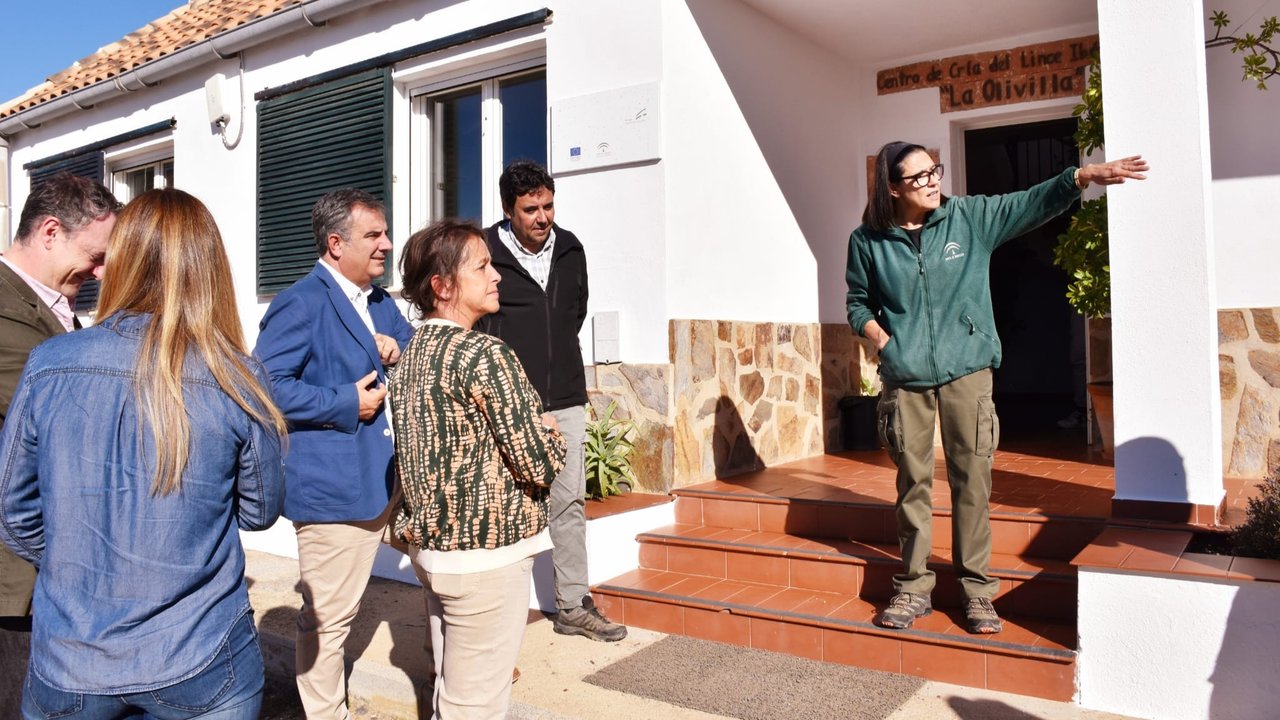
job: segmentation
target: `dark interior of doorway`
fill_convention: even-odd
[[[994,376],[995,401],[1001,418],[1002,439],[1015,441],[1058,438],[1070,432],[1084,436],[1083,423],[1077,428],[1060,428],[1083,401],[1083,322],[1065,301],[1067,274],[1052,264],[1056,237],[1066,229],[1073,209],[1032,231],[1006,243],[994,253],[991,264],[991,287],[996,327],[1003,346],[1003,363]],[[1073,118],[965,131],[966,186],[968,195],[996,195],[1028,188],[1078,164],[1078,152],[1072,136],[1077,126]]]

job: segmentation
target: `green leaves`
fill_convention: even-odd
[[[1101,67],[1099,55],[1095,53],[1087,82],[1082,93],[1082,102],[1074,107],[1072,115],[1077,118],[1078,124],[1074,137],[1075,142],[1082,152],[1086,155],[1103,146],[1104,136]]]
[[[1242,62],[1243,76],[1241,81],[1255,81],[1259,90],[1267,90],[1266,79],[1280,75],[1280,50],[1271,46],[1277,33],[1280,33],[1280,20],[1275,16],[1264,19],[1260,24],[1257,34],[1246,32],[1243,37],[1222,32],[1230,27],[1230,19],[1224,11],[1216,11],[1209,17],[1216,30],[1214,36],[1205,42],[1208,48],[1229,46],[1232,53],[1240,53],[1244,55]]]
[[[633,486],[636,482],[630,462],[630,455],[634,447],[628,438],[635,426],[629,420],[616,420],[612,417],[617,408],[617,401],[611,401],[602,418],[596,419],[594,408],[590,409],[592,419],[586,424],[585,467],[587,498],[602,499],[610,495],[619,495],[622,491],[618,486],[620,481]]]
[[[1110,310],[1110,277],[1106,196],[1082,202],[1080,208],[1074,215],[1066,232],[1058,237],[1058,243],[1054,250],[1054,264],[1066,271],[1070,277],[1066,293],[1068,301],[1077,311],[1089,317],[1104,317]]]

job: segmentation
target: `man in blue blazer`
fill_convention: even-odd
[[[313,206],[312,223],[320,258],[312,272],[275,297],[262,320],[256,351],[271,377],[274,398],[290,424],[284,515],[294,523],[297,539],[303,603],[298,619],[296,650],[297,684],[307,718],[347,718],[344,644],[368,581],[395,490],[392,428],[385,408],[385,368],[397,362],[414,331],[388,294],[371,283],[383,274],[391,247],[382,203],[361,190],[345,189],[327,194]]]

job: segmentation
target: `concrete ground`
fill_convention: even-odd
[[[718,716],[601,688],[584,682],[586,676],[663,638],[662,634],[633,627],[625,641],[609,644],[554,634],[551,621],[532,611],[518,663],[523,676],[513,689],[513,704],[508,717],[518,720],[560,720],[623,717],[629,720],[715,720]],[[421,588],[374,577],[348,643],[348,654],[359,658],[351,666],[349,689],[354,716],[371,720],[395,720],[430,716],[417,710],[424,699],[429,706],[428,663],[424,647],[426,624]],[[249,551],[247,570],[270,678],[263,715],[265,720],[298,720],[302,717],[292,685],[293,627],[299,602],[295,560]],[[928,681],[884,720],[1122,720],[1121,716],[1084,710],[1074,705]],[[808,718],[804,698],[795,698],[796,710],[790,717]]]

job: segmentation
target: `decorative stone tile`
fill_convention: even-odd
[[[1243,311],[1238,310],[1218,310],[1218,331],[1220,344],[1244,340],[1250,336]]]
[[[1244,389],[1240,405],[1228,474],[1237,477],[1257,477],[1265,470],[1270,436],[1276,426],[1277,404],[1272,394],[1264,392],[1248,384]]]
[[[759,371],[752,371],[751,373],[739,377],[739,389],[740,397],[748,403],[753,404],[764,394],[765,388],[765,382]]]
[[[1273,344],[1280,343],[1280,327],[1277,323],[1276,310],[1272,308],[1256,308],[1250,310],[1255,330],[1259,339],[1267,343]]]
[[[794,332],[792,342],[796,351],[804,360],[811,361],[815,359],[811,342],[809,329],[805,327],[797,327]]]
[[[1248,353],[1249,365],[1273,388],[1280,388],[1280,353],[1270,351],[1252,350]]]
[[[640,365],[622,364],[618,366],[621,373],[626,379],[642,405],[653,410],[658,415],[665,418],[668,414],[670,391],[668,384],[669,368],[664,365]]]
[[[1222,401],[1227,401],[1235,396],[1237,389],[1237,376],[1233,358],[1229,355],[1219,354],[1219,361],[1220,391]]]
[[[744,366],[753,364],[754,359],[753,348],[745,348],[738,352],[738,363]]]
[[[690,359],[692,366],[690,378],[694,384],[714,377],[716,371],[715,364],[715,337],[712,333],[713,329],[709,321],[692,321],[690,327],[691,336],[690,353]]]
[[[630,436],[634,447],[631,459],[637,482],[632,491],[666,493],[673,486],[673,470],[674,428],[669,410],[672,393],[670,378],[675,374],[671,365],[614,364],[589,366],[587,376],[590,381],[588,388],[589,401],[597,417],[602,417],[611,402],[618,404],[613,417],[632,421],[634,428]]]

